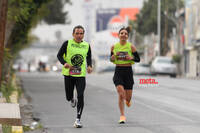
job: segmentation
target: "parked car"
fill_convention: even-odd
[[[150,73],[154,75],[159,74],[163,74],[170,75],[172,77],[176,77],[177,73],[177,69],[176,65],[173,61],[172,58],[163,56],[157,56],[152,62],[150,70],[152,72]]]
[[[150,73],[150,65],[145,63],[137,63],[133,65],[133,70],[134,74],[136,74],[141,75],[139,74],[144,75],[149,75]]]

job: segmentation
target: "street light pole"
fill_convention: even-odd
[[[158,54],[157,52],[158,56],[160,56],[160,38],[161,34],[160,36],[161,32],[161,2],[162,1],[158,0],[158,4],[157,17],[157,27],[158,41]]]

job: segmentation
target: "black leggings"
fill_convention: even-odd
[[[77,118],[80,119],[81,117],[84,105],[84,91],[86,86],[86,82],[85,77],[76,77],[68,76],[64,76],[65,85],[65,89],[66,97],[67,101],[71,101],[73,99],[73,95],[74,89],[76,86],[77,93],[77,97],[78,101],[77,106]]]

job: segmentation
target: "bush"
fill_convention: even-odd
[[[174,54],[172,58],[175,63],[180,63],[181,61],[182,56],[177,54],[175,56]]]

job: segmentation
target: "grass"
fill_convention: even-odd
[[[17,91],[19,97],[21,96],[22,92],[22,90],[19,84],[19,80],[16,78],[15,74],[12,74],[12,75],[9,81],[5,82],[6,81],[2,81],[0,88],[0,93],[1,91],[4,97],[5,97],[7,102],[9,103],[11,102],[10,98],[10,94],[11,95],[13,91]]]
[[[3,133],[12,133],[12,127],[7,125],[2,125],[2,127]]]
[[[43,127],[41,123],[37,123],[39,124],[34,128],[36,129],[32,129],[29,125],[23,125],[23,131],[25,132],[39,129],[43,129]]]

